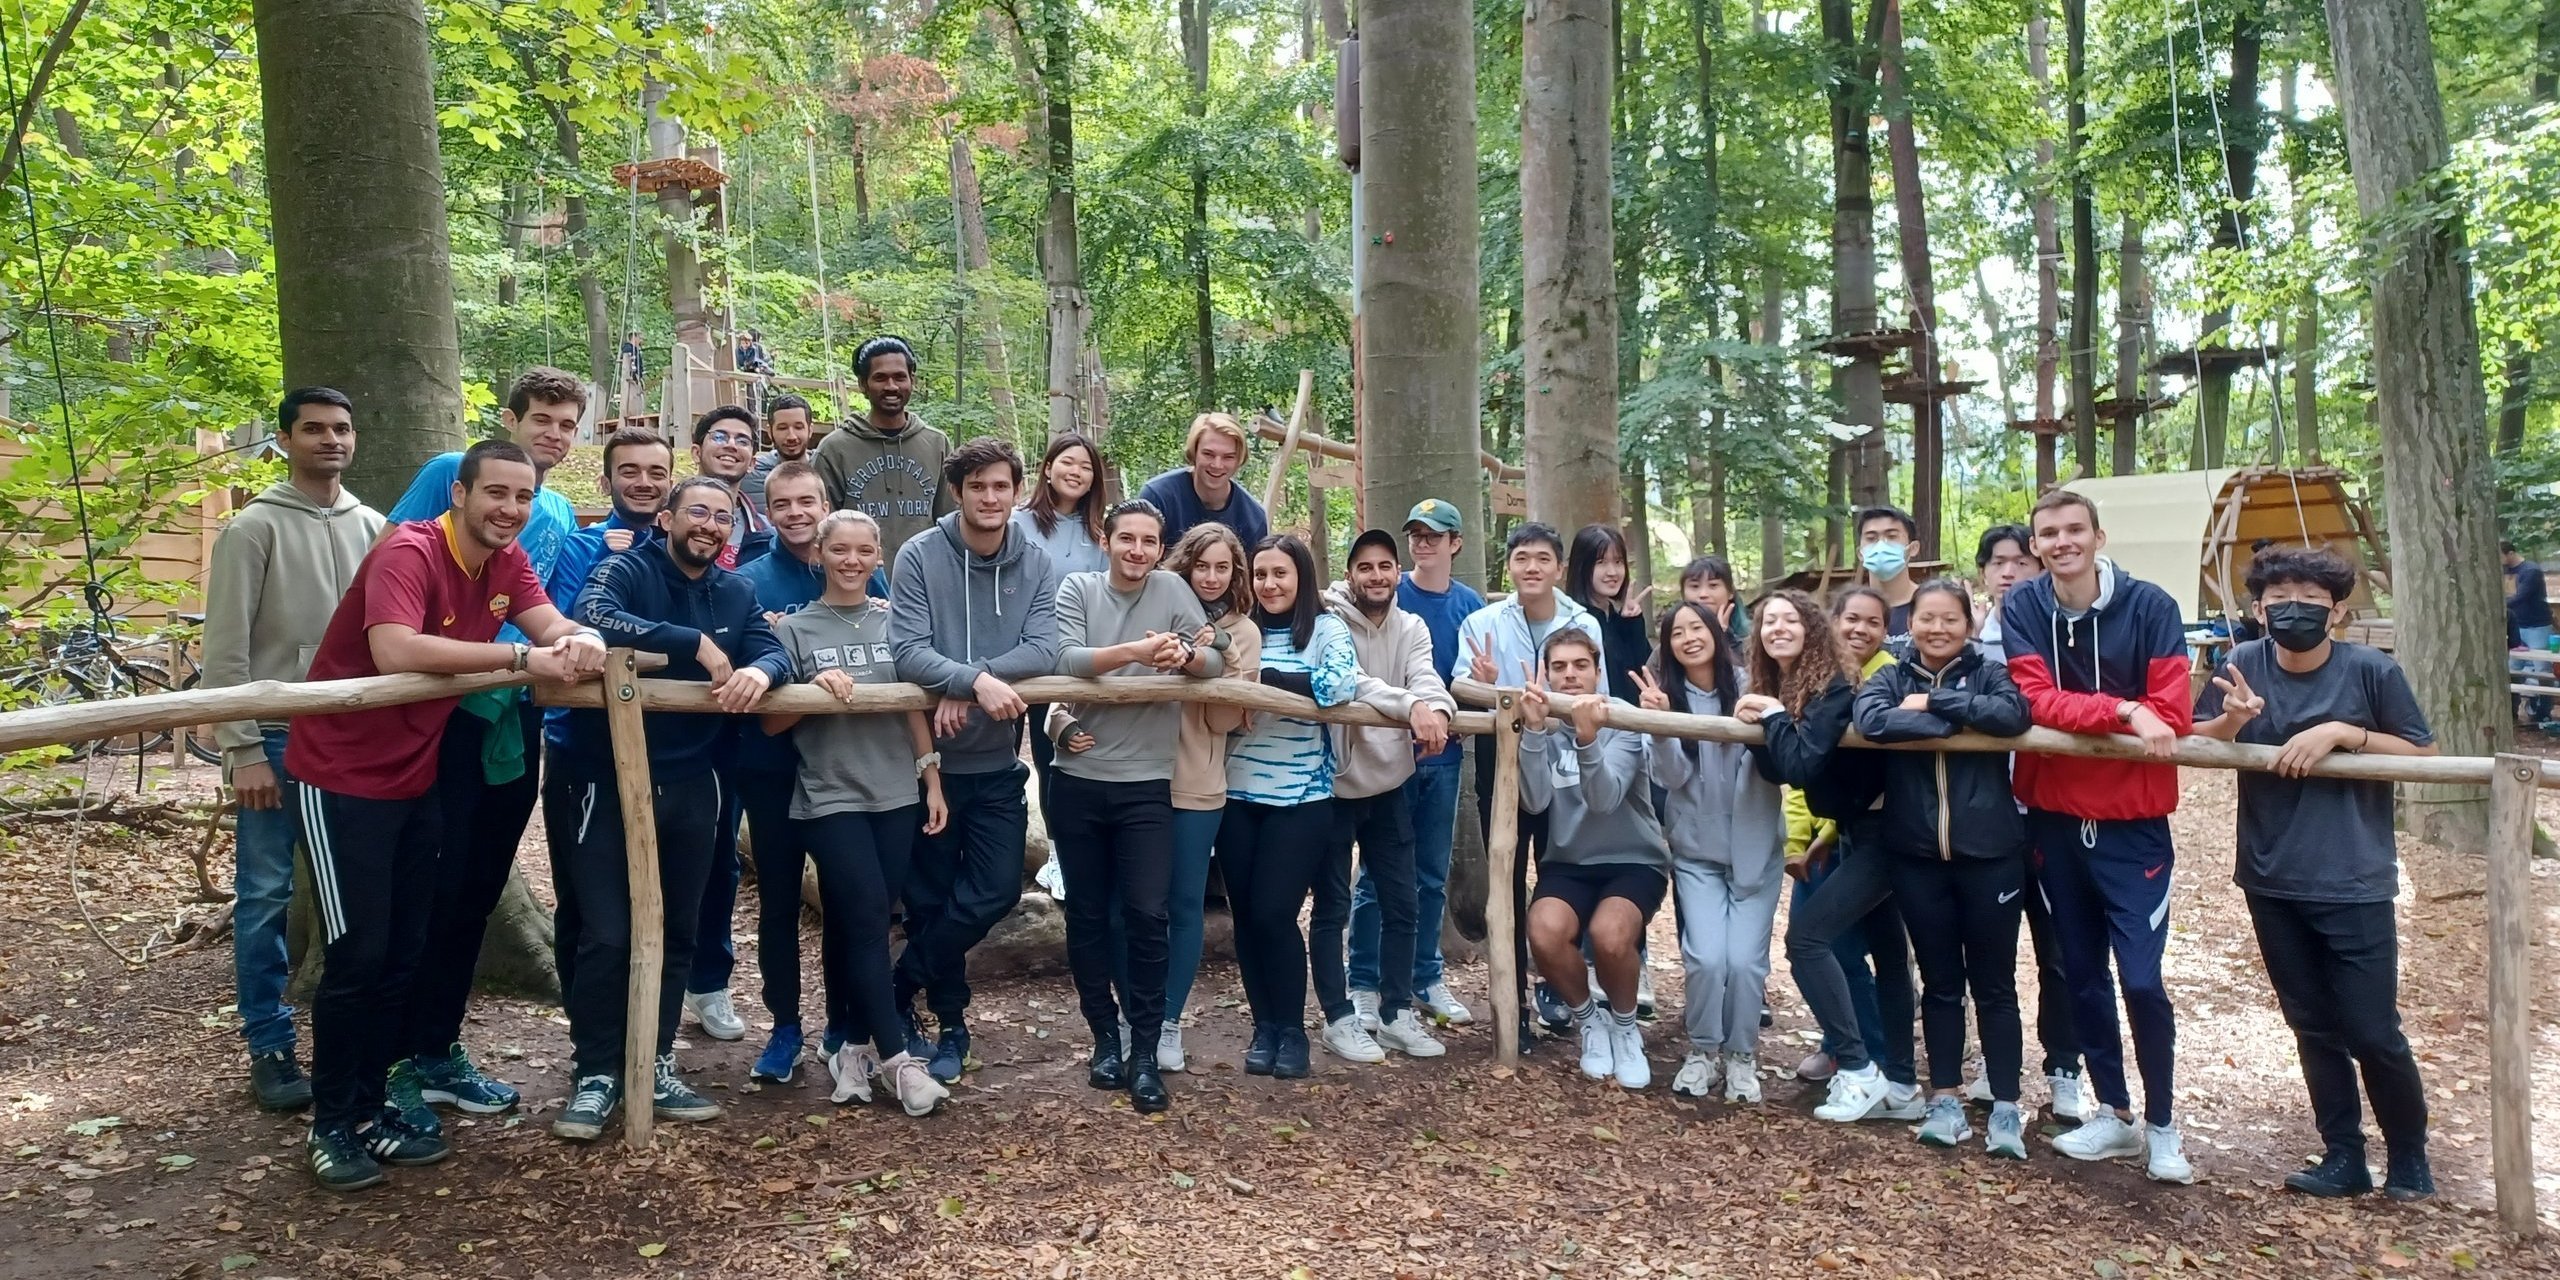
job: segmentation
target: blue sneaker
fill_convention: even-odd
[[[441,1131],[441,1120],[423,1096],[423,1082],[413,1060],[404,1059],[391,1066],[386,1083],[386,1103],[409,1128],[425,1135],[438,1135]]]
[[[958,1080],[963,1075],[970,1045],[970,1037],[966,1027],[956,1024],[943,1030],[938,1043],[932,1050],[928,1071],[937,1081],[947,1084]]]
[[[911,1002],[902,1001],[899,1010],[906,1037],[905,1050],[907,1054],[920,1060],[932,1059],[935,1055],[933,1044],[924,1037],[921,1022]]]
[[[1574,1019],[1571,1011],[1547,983],[1541,982],[1534,986],[1532,1004],[1538,1018],[1549,1030],[1560,1034],[1574,1027]]]
[[[775,1027],[765,1048],[751,1069],[750,1078],[788,1085],[794,1075],[803,1047],[803,1035],[800,1027],[794,1023]]]
[[[454,1043],[444,1057],[420,1056],[411,1060],[424,1102],[446,1104],[471,1114],[489,1115],[501,1113],[518,1105],[518,1090],[481,1072],[459,1042]]]

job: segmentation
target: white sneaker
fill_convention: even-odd
[[[1446,1046],[1430,1034],[1415,1011],[1406,1008],[1377,1030],[1374,1039],[1379,1046],[1417,1058],[1435,1058],[1447,1053]]]
[[[1420,994],[1419,1001],[1427,1013],[1451,1025],[1465,1025],[1473,1021],[1471,1011],[1455,996],[1446,982],[1442,981],[1433,984]]]
[[[1594,1006],[1592,1010],[1578,1019],[1581,1050],[1579,1065],[1582,1074],[1593,1080],[1609,1079],[1615,1072],[1615,1055],[1614,1040],[1607,1017]]]
[[[724,989],[706,993],[686,993],[683,998],[683,1010],[694,1017],[708,1035],[715,1039],[729,1041],[741,1040],[747,1032],[746,1024],[736,1010],[729,989]]]
[[[1158,1067],[1161,1072],[1180,1073],[1184,1071],[1186,1060],[1183,1047],[1181,1026],[1167,1022],[1160,1031],[1157,1052]]]
[[[2151,1180],[2190,1186],[2195,1180],[2195,1171],[2183,1152],[2183,1137],[2173,1122],[2167,1126],[2144,1125],[2144,1135],[2148,1151],[2146,1174]]]
[[[950,1096],[947,1088],[932,1077],[926,1063],[910,1054],[902,1053],[882,1064],[882,1074],[891,1094],[908,1116],[920,1118],[931,1113],[941,1102]]]
[[[1349,993],[1361,1028],[1374,1034],[1381,1029],[1382,1023],[1380,1013],[1381,999],[1380,992],[1355,989]]]
[[[1725,1101],[1729,1104],[1759,1104],[1762,1100],[1761,1084],[1758,1075],[1756,1054],[1727,1052],[1724,1063]]]
[[[825,1059],[834,1084],[831,1100],[839,1104],[857,1100],[866,1104],[872,1101],[871,1077],[879,1072],[880,1068],[874,1051],[868,1043],[847,1042]]]
[[[1837,1123],[1852,1123],[1866,1120],[1885,1103],[1889,1087],[1877,1065],[1871,1063],[1855,1070],[1841,1070],[1831,1078],[1827,1100],[1815,1108],[1816,1118]]]
[[[1962,1091],[1961,1098],[1968,1103],[1987,1106],[1992,1103],[1995,1099],[1987,1078],[1987,1069],[1983,1060],[1978,1057],[1969,1062],[1969,1078]]]
[[[1613,1016],[1611,1020],[1612,1050],[1615,1077],[1621,1088],[1639,1091],[1649,1087],[1651,1081],[1650,1064],[1646,1057],[1641,1025],[1631,1021],[1621,1021]]]
[[[2144,1154],[2146,1148],[2143,1136],[2135,1127],[2116,1115],[2112,1109],[2101,1109],[2096,1116],[2069,1132],[2055,1137],[2052,1144],[2057,1152],[2070,1158],[2087,1161],[2094,1161],[2129,1157]]]
[[[1716,1054],[1692,1048],[1687,1054],[1672,1083],[1672,1091],[1678,1095],[1702,1099],[1707,1098],[1722,1077],[1722,1061]]]
[[[2050,1109],[2056,1120],[2065,1120],[2076,1124],[2086,1122],[2090,1117],[2090,1099],[2080,1076],[2067,1072],[2056,1072],[2047,1077],[2051,1100]]]
[[[1355,1012],[1327,1023],[1322,1033],[1323,1043],[1329,1052],[1348,1061],[1363,1064],[1384,1062],[1385,1051],[1361,1025]]]
[[[1921,1121],[1927,1116],[1927,1100],[1916,1085],[1888,1082],[1884,1104],[1877,1109],[1872,1118],[1901,1121]]]

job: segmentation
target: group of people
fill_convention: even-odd
[[[1171,1106],[1213,864],[1224,884],[1252,1029],[1244,1071],[1288,1080],[1310,1073],[1309,984],[1323,1049],[1348,1063],[1445,1054],[1435,1028],[1472,1020],[1446,980],[1439,944],[1465,747],[1451,732],[1456,678],[1522,689],[1517,877],[1524,1048],[1550,1030],[1577,1038],[1583,1075],[1649,1088],[1647,923],[1671,900],[1685,978],[1677,1094],[1755,1104],[1778,897],[1793,894],[1784,950],[1824,1042],[1797,1075],[1829,1082],[1823,1120],[1905,1119],[1932,1145],[1969,1141],[1968,1101],[1987,1102],[1986,1149],[2024,1158],[2016,940],[2024,919],[2039,970],[2038,1040],[2065,1156],[2142,1157],[2154,1178],[2192,1180],[2172,1111],[2174,1019],[2163,980],[2180,733],[2281,745],[2279,772],[2241,777],[2238,870],[2330,1155],[2293,1184],[2323,1196],[2368,1191],[2358,1068],[2385,1136],[2393,1195],[2427,1195],[2424,1097],[2397,1016],[2390,788],[2305,776],[2330,751],[2431,751],[2408,686],[2385,655],[2331,638],[2354,577],[2328,552],[2279,547],[2257,558],[2249,586],[2265,627],[2194,704],[2175,605],[2105,559],[2096,508],[2064,489],[1982,538],[1975,585],[1910,572],[1915,524],[1893,507],[1858,516],[1862,579],[1829,599],[1778,589],[1750,603],[1715,556],[1688,566],[1677,601],[1650,619],[1618,529],[1520,523],[1503,542],[1510,595],[1492,603],[1452,575],[1467,530],[1457,502],[1433,498],[1353,540],[1338,582],[1235,481],[1250,444],[1232,417],[1201,414],[1178,467],[1114,504],[1100,447],[1060,436],[1031,468],[1004,440],[951,441],[914,412],[915,352],[884,336],[854,359],[867,408],[819,439],[805,401],[713,409],[691,426],[689,476],[656,432],[623,429],[603,444],[608,517],[586,528],[544,478],[574,441],[586,388],[557,369],[528,371],[505,398],[502,438],[429,461],[385,521],[338,483],[355,449],[354,406],[324,387],[285,396],[277,438],[291,474],[247,505],[215,547],[205,638],[207,683],[511,671],[572,683],[599,675],[609,646],[662,656],[658,678],[703,684],[702,711],[644,714],[665,922],[651,1098],[621,1096],[631,927],[621,794],[602,710],[538,710],[522,688],[220,729],[240,816],[235,965],[254,1096],[270,1109],[312,1108],[307,1162],[321,1186],[348,1191],[450,1152],[435,1106],[493,1115],[519,1102],[463,1045],[463,1015],[483,933],[537,802],[545,812],[573,1066],[554,1134],[591,1141],[629,1104],[681,1121],[720,1115],[676,1065],[679,1018],[732,1041],[748,1033],[730,989],[740,826],[752,837],[766,1043],[751,1074],[787,1083],[810,1057],[798,950],[802,869],[814,863],[822,902],[819,1062],[839,1104],[882,1094],[922,1117],[970,1067],[968,956],[1018,899],[1034,776],[1061,883],[1069,966],[1092,1038],[1087,1080],[1149,1114]],[[1049,676],[1243,678],[1328,706],[1373,709],[1360,728],[1201,700],[1028,704],[1017,685]],[[306,846],[327,949],[305,1077],[283,985],[295,842]],[[2136,736],[2147,762],[1860,747],[2029,728]],[[1750,746],[1684,738],[1645,711],[1729,716],[1762,729]],[[925,712],[873,712],[864,688],[896,682],[935,695]],[[843,713],[776,712],[766,695],[797,682],[842,702]],[[2134,1112],[2116,1015],[2121,990],[2145,1098]],[[1476,751],[1478,813],[1491,831],[1492,753]]]

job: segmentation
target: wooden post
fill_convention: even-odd
[[[1518,1039],[1521,977],[1518,971],[1516,931],[1526,923],[1515,920],[1512,887],[1517,856],[1520,793],[1519,752],[1521,727],[1516,692],[1501,691],[1493,731],[1488,744],[1496,753],[1489,828],[1486,834],[1487,870],[1486,945],[1490,975],[1490,991],[1498,1066],[1517,1067],[1520,1054]]]
[[[625,834],[630,916],[630,939],[623,1090],[626,1146],[646,1149],[652,1142],[655,1045],[663,959],[664,917],[654,816],[654,789],[648,762],[636,652],[615,648],[608,659],[605,706]]]
[[[2521,1237],[2535,1234],[2538,1226],[2532,1141],[2530,969],[2531,860],[2540,759],[2516,754],[2500,754],[2492,776],[2486,866],[2487,937],[2492,1159],[2498,1217],[2503,1228]]]
[[[1279,448],[1271,460],[1263,496],[1265,512],[1276,511],[1285,481],[1287,467],[1296,448],[1300,436],[1306,429],[1309,410],[1313,400],[1314,374],[1312,370],[1301,370],[1297,397]]]

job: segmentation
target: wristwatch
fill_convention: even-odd
[[[510,671],[518,673],[526,672],[529,665],[530,646],[522,642],[517,642],[512,645],[513,650]]]

